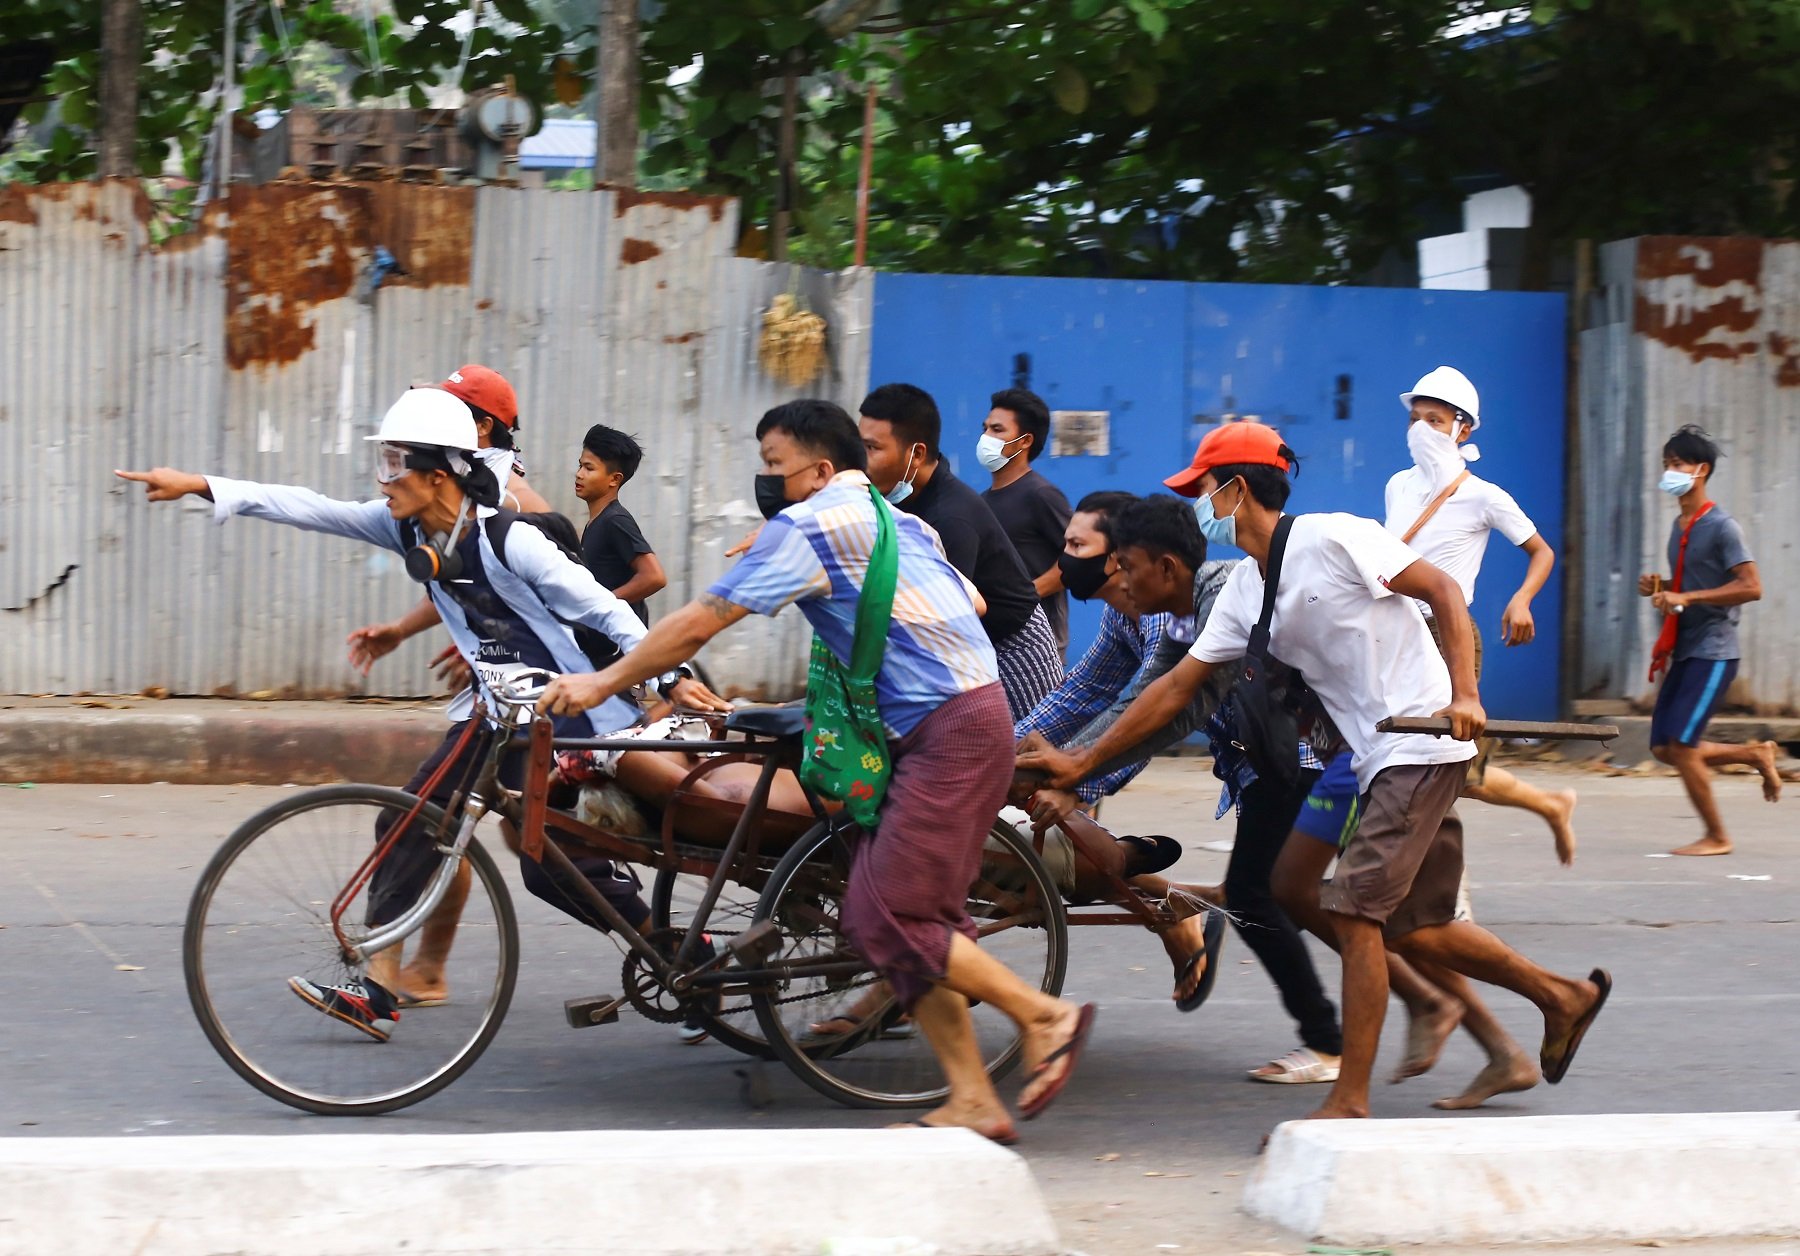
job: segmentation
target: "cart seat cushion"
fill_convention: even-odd
[[[805,718],[804,704],[741,708],[732,712],[727,718],[725,727],[729,731],[742,732],[763,736],[783,738],[797,738],[804,732]]]

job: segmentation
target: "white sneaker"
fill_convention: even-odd
[[[1340,1069],[1340,1057],[1324,1055],[1309,1048],[1299,1047],[1286,1055],[1249,1071],[1247,1076],[1256,1081],[1278,1084],[1332,1083],[1339,1079]]]

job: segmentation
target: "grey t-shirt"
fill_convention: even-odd
[[[1682,571],[1681,592],[1715,589],[1730,582],[1732,568],[1753,560],[1738,523],[1716,505],[1693,523]],[[1674,659],[1732,660],[1741,657],[1737,628],[1740,608],[1690,604],[1678,618]],[[1680,548],[1683,525],[1679,515],[1673,524],[1668,545],[1669,572],[1674,573]]]

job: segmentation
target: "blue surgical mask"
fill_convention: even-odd
[[[1674,469],[1664,470],[1658,486],[1662,491],[1676,497],[1682,496],[1692,488],[1695,482],[1694,474]]]
[[[914,485],[908,477],[911,473],[914,459],[918,446],[914,446],[910,451],[901,479],[884,495],[891,504],[899,505],[911,497],[914,491]]]
[[[1230,516],[1219,518],[1214,512],[1213,499],[1227,485],[1215,490],[1214,494],[1202,497],[1197,500],[1194,508],[1199,529],[1209,544],[1236,545],[1236,507]]]

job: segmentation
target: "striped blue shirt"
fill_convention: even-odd
[[[844,471],[808,500],[791,505],[764,526],[752,548],[708,592],[754,613],[773,615],[789,604],[797,604],[817,634],[841,661],[850,658],[856,609],[875,536],[875,516],[868,479],[861,471]],[[878,704],[891,736],[904,736],[949,699],[998,681],[996,657],[972,602],[968,583],[949,562],[936,532],[916,516],[894,510],[898,558],[897,584],[885,658],[875,683]]]

